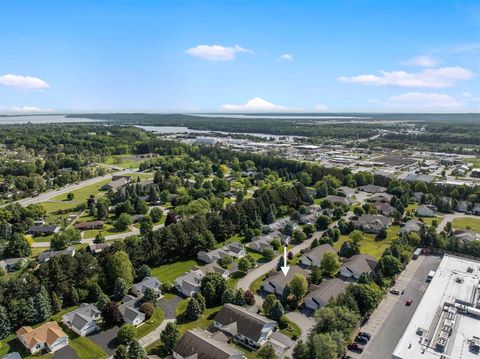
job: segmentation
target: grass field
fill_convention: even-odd
[[[162,282],[168,282],[172,283],[179,277],[189,270],[194,266],[201,265],[195,260],[187,260],[185,261],[181,261],[173,263],[163,265],[152,269],[151,275],[156,277]]]
[[[379,260],[386,248],[388,248],[394,239],[397,238],[397,234],[400,226],[393,226],[387,229],[387,239],[380,241],[375,241],[375,234],[365,234],[363,239],[360,243],[360,252],[371,255]],[[342,235],[338,241],[334,243],[334,246],[338,251],[345,240],[346,241],[350,239],[347,235]]]
[[[256,293],[259,290],[262,283],[267,277],[267,275],[265,274],[253,281],[250,286],[250,289],[252,293]]]
[[[480,157],[477,157],[473,158],[465,158],[466,162],[471,163],[475,168],[479,168],[480,166]]]
[[[107,192],[100,192],[100,188],[111,181],[111,179],[106,179],[106,180],[90,185],[74,190],[70,192],[74,195],[73,202],[67,201],[67,197],[68,193],[63,194],[53,197],[52,200],[64,201],[67,203],[75,203],[86,202],[90,195],[94,195],[96,197],[102,195]]]
[[[139,339],[143,337],[148,334],[154,330],[163,322],[164,318],[164,313],[162,309],[160,308],[156,308],[152,316],[137,328],[136,333],[136,338]]]
[[[69,345],[76,353],[79,359],[86,359],[95,358],[104,359],[108,357],[107,353],[105,351],[90,340],[88,338],[80,336],[75,333],[62,324],[61,325],[63,331],[68,335],[69,339]]]
[[[147,159],[141,159],[137,158],[133,155],[113,155],[108,157],[107,157],[103,163],[109,165],[124,169],[137,168],[140,164],[140,163],[145,161]]]
[[[474,218],[462,217],[464,218],[455,218],[452,223],[453,227],[457,229],[465,229],[467,228],[472,230],[478,233],[480,233],[480,219]]]
[[[287,327],[280,330],[280,332],[290,337],[295,340],[299,338],[301,334],[301,330],[300,327],[291,321],[289,319],[288,324],[288,326]]]

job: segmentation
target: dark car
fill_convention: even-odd
[[[407,300],[405,304],[406,306],[410,306],[412,304],[413,300],[412,299],[408,299],[410,300]]]
[[[371,334],[366,332],[360,332],[359,331],[358,336],[361,336],[367,338],[369,341],[371,338]]]
[[[391,288],[390,293],[395,295],[399,295],[400,293],[398,289],[392,289]]]
[[[359,344],[354,342],[354,343],[349,344],[347,347],[349,350],[361,353],[363,352],[364,348],[363,346]]]
[[[365,345],[368,343],[368,338],[358,335],[355,339],[355,342],[360,344]]]

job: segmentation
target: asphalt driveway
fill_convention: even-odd
[[[115,341],[119,329],[118,325],[112,328],[105,331],[98,332],[90,335],[89,334],[88,339],[89,339],[103,349],[110,356],[115,353]]]
[[[176,295],[176,296],[167,300],[163,298],[160,298],[157,303],[157,304],[164,312],[164,318],[167,319],[176,319],[176,309],[178,304],[182,299],[180,296]]]
[[[55,359],[79,359],[78,355],[76,353],[69,345],[66,346],[54,352],[52,358]]]

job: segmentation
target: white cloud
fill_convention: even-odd
[[[227,104],[222,106],[221,109],[225,111],[234,112],[268,112],[289,111],[301,111],[301,109],[296,109],[274,104],[263,99],[258,97],[255,97],[243,105],[237,105]]]
[[[227,61],[234,60],[238,53],[251,53],[252,51],[248,49],[243,48],[237,45],[231,47],[227,47],[219,45],[199,45],[189,49],[185,52],[192,56],[211,61]]]
[[[328,106],[327,106],[323,104],[318,104],[314,106],[314,110],[317,111],[321,112],[323,111],[327,111],[329,110]]]
[[[410,92],[402,94],[393,96],[388,99],[387,104],[388,105],[396,107],[403,107],[407,109],[412,108],[434,109],[451,108],[456,108],[461,107],[464,103],[453,96],[446,94],[436,93]]]
[[[12,112],[21,113],[39,113],[54,112],[54,110],[53,109],[34,107],[36,106],[23,106],[21,107],[13,107],[10,109]]]
[[[41,79],[36,77],[19,75],[9,74],[4,75],[0,76],[0,85],[10,86],[15,87],[26,89],[45,89],[51,87],[48,83]]]
[[[288,62],[293,61],[293,55],[286,53],[282,54],[278,59],[279,61],[283,61]]]
[[[431,69],[426,69],[417,73],[409,73],[405,71],[394,71],[390,72],[386,71],[380,71],[380,75],[369,74],[350,77],[339,77],[337,80],[348,83],[356,83],[364,85],[386,86],[387,85],[403,87],[423,88],[443,88],[453,86],[456,81],[466,80],[470,79],[475,75],[470,70],[457,66],[455,67],[447,67]]]
[[[424,55],[419,55],[406,60],[401,63],[405,65],[424,67],[434,67],[437,65],[438,61],[435,59],[431,57]]]

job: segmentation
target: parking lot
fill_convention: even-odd
[[[404,295],[387,294],[373,314],[370,319],[360,330],[371,334],[372,338],[365,348],[364,352],[361,354],[349,352],[348,354],[354,358],[370,359],[391,358],[393,352],[397,343],[401,337],[416,309],[422,297],[428,286],[426,280],[428,273],[432,270],[436,270],[441,260],[439,256],[421,256],[416,260],[412,260],[397,280],[395,287],[400,291],[404,290]],[[411,306],[405,306],[406,300],[412,300]]]

